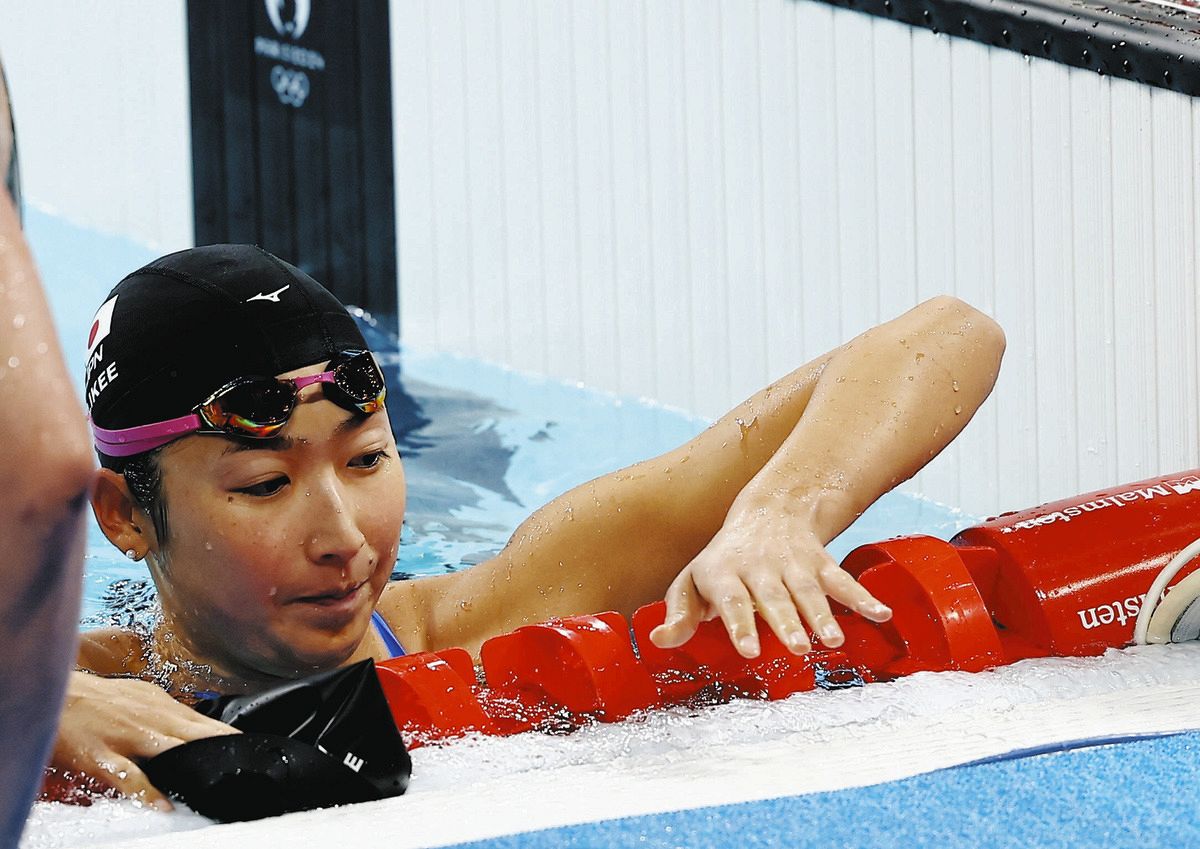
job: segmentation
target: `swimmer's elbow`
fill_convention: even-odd
[[[69,504],[89,494],[95,477],[95,464],[91,446],[85,441],[81,441],[55,457],[51,464],[52,479],[50,493],[53,497],[52,504],[57,505]]]
[[[959,298],[949,295],[941,295],[926,301],[919,308],[931,315],[940,331],[949,331],[986,357],[993,358],[998,365],[1006,347],[1006,336],[1001,326],[990,316]]]
[[[34,443],[9,460],[7,473],[0,482],[0,499],[9,500],[11,505],[10,513],[18,513],[29,519],[42,518],[54,520],[88,493],[94,478],[94,461],[85,428],[64,428],[62,433],[55,434],[43,431]]]

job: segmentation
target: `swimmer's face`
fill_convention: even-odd
[[[165,547],[160,580],[163,609],[168,622],[187,639],[194,652],[231,671],[289,677],[334,666],[349,659],[364,637],[374,605],[389,579],[398,547],[406,494],[405,480],[386,410],[362,417],[324,399],[320,384],[304,388],[289,422],[278,439],[235,441],[218,436],[196,435],[168,445],[161,456],[162,492],[169,511],[170,539]],[[325,366],[319,364],[282,375],[291,378],[320,372]]]

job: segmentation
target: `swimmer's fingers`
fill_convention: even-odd
[[[193,738],[187,738],[157,730],[139,729],[138,732],[128,735],[121,748],[125,755],[144,761],[148,760]]]
[[[98,758],[93,769],[88,770],[89,774],[122,795],[161,811],[172,811],[173,806],[166,796],[153,785],[139,767],[130,759],[111,751]]]
[[[724,571],[702,572],[694,578],[697,588],[724,623],[728,635],[738,653],[747,658],[757,657],[760,652],[760,644],[757,633],[754,602],[749,591],[743,581],[735,575]]]
[[[801,621],[796,604],[790,592],[775,573],[760,573],[745,581],[752,594],[756,608],[766,623],[785,646],[794,654],[802,654],[812,649],[809,637]]]
[[[63,775],[80,775],[142,802],[164,810],[170,810],[170,804],[159,790],[153,787],[138,765],[185,742],[215,735],[237,733],[234,729],[178,703],[159,687],[144,681],[106,678],[77,671],[69,677],[67,693],[51,764]]]
[[[834,648],[841,645],[845,638],[832,612],[824,589],[815,575],[831,563],[834,568],[838,568],[822,547],[819,553],[808,555],[826,561],[814,571],[809,564],[794,562],[784,570],[783,581],[803,619],[826,647]]]
[[[191,727],[195,730],[193,734],[184,738],[187,741],[206,737],[239,734],[243,733],[238,729],[219,721],[192,711]]]
[[[146,747],[152,745],[161,746],[162,741],[157,738],[171,738],[176,740],[173,745],[207,737],[239,733],[237,729],[202,714],[176,701],[159,687],[144,681],[123,681],[128,688],[129,697],[136,700],[129,705],[131,710],[127,717],[135,726],[144,730],[140,744],[143,748],[134,753],[139,756],[151,757],[166,748],[151,749]]]
[[[650,636],[652,643],[661,648],[673,648],[681,645],[691,638],[704,617],[706,606],[695,585],[690,569],[685,569],[672,583],[665,596],[666,610],[664,623],[651,631]]]
[[[831,560],[818,571],[818,578],[825,593],[829,596],[870,621],[880,623],[888,621],[892,614],[891,609],[882,603],[845,571]]]
[[[159,729],[162,733],[179,738],[179,743],[188,742],[209,737],[242,733],[238,730],[219,721],[203,715],[176,703],[181,712],[172,711],[170,716],[164,716]]]

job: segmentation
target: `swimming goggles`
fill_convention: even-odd
[[[266,439],[276,436],[286,425],[296,406],[299,390],[314,384],[323,384],[324,397],[347,410],[370,414],[383,408],[386,392],[384,376],[370,351],[347,351],[336,355],[330,362],[332,368],[319,374],[290,379],[251,376],[236,379],[218,389],[185,416],[155,423],[117,430],[108,430],[91,423],[97,451],[108,456],[125,457],[152,450],[190,433],[215,433],[255,439]]]

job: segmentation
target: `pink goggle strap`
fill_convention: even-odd
[[[104,429],[89,420],[97,450],[106,455],[116,457],[126,457],[152,450],[185,435],[199,430],[205,425],[199,415],[193,413],[181,417],[150,424],[115,430]],[[334,371],[330,370],[318,374],[291,379],[296,391],[317,383],[335,383]]]
[[[121,457],[130,456],[148,451],[166,444],[180,437],[201,429],[203,425],[201,418],[194,413],[177,418],[141,426],[115,430],[104,429],[91,422],[91,427],[96,447],[99,452],[108,456]]]

